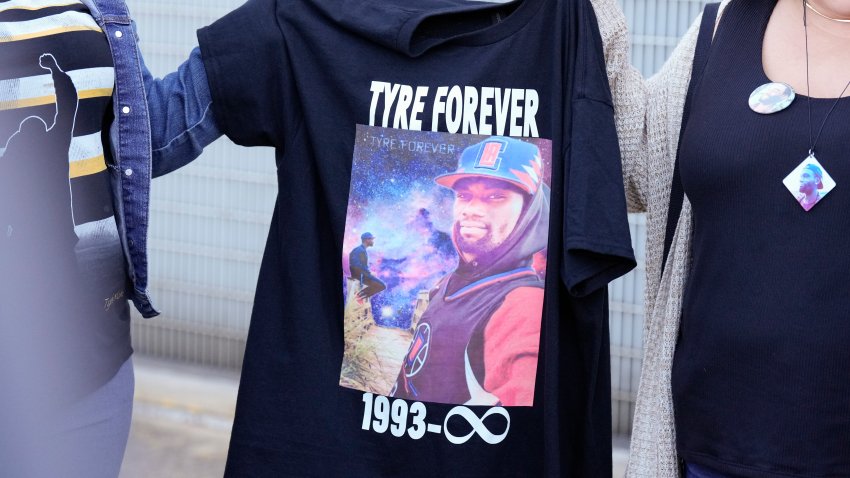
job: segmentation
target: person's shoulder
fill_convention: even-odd
[[[507,294],[507,297],[542,297],[545,292],[541,282],[541,286],[524,286],[518,287]]]
[[[544,297],[544,289],[530,286],[523,286],[512,290],[505,297],[504,301],[492,315],[487,325],[486,332],[489,336],[504,334],[516,336],[539,333],[540,327],[542,306]]]
[[[541,287],[531,286],[521,286],[512,290],[506,294],[502,307],[508,307],[527,308],[527,305],[543,299],[545,290]]]

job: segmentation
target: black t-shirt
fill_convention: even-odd
[[[224,132],[237,144],[275,146],[279,192],[258,284],[226,472],[230,476],[444,476],[463,477],[610,476],[610,392],[606,283],[634,267],[610,97],[599,36],[588,1],[527,0],[508,5],[442,0],[411,3],[253,0],[198,34],[217,117]],[[365,300],[355,294],[361,284],[348,275],[348,254],[367,232],[375,236],[369,252],[371,272],[388,288]],[[434,367],[444,367],[451,393],[437,393]],[[448,324],[461,310],[476,314],[467,326]],[[436,313],[437,302],[451,313]],[[425,369],[432,379],[418,380]]]
[[[0,30],[4,39],[0,44],[0,232],[0,349],[3,353],[0,374],[5,390],[17,390],[28,400],[39,393],[62,400],[90,392],[110,379],[131,354],[129,305],[126,298],[127,274],[113,207],[113,194],[110,182],[108,130],[115,77],[112,57],[106,36],[81,1],[37,7],[0,1]]]
[[[841,99],[830,116],[815,149],[816,161],[807,158],[810,145],[808,100],[802,91],[788,108],[768,116],[751,111],[748,99],[756,88],[770,81],[762,69],[762,47],[765,30],[777,1],[773,0],[732,1],[723,15],[683,138],[680,160],[683,186],[693,206],[693,262],[684,298],[682,324],[673,367],[673,392],[679,453],[688,461],[737,477],[850,477],[850,382],[844,374],[850,362],[850,324],[847,319],[850,301],[846,288],[850,259],[845,251],[850,222],[846,213],[850,206],[847,125],[850,120],[850,99]],[[836,101],[832,99],[811,99],[811,109],[814,135]],[[808,191],[822,198],[807,211],[798,198]]]

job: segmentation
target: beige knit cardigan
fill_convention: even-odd
[[[691,210],[689,200],[685,198],[666,266],[662,275],[661,266],[671,184],[685,99],[689,83],[701,16],[694,23],[675,49],[671,57],[656,75],[646,81],[629,62],[629,42],[625,18],[616,0],[591,0],[597,16],[604,47],[608,76],[613,98],[616,124],[622,156],[625,188],[630,211],[647,213],[646,282],[643,366],[638,390],[627,478],[675,478],[679,476],[676,451],[671,384],[672,362],[678,333],[683,293],[690,257]],[[729,0],[721,4],[721,15]]]

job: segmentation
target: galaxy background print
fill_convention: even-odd
[[[358,125],[356,131],[349,199],[342,254],[345,306],[345,350],[340,385],[386,395],[392,386],[413,335],[410,327],[427,306],[427,292],[458,266],[458,257],[452,239],[454,192],[435,183],[435,177],[457,170],[460,153],[467,147],[490,137],[486,135],[469,135],[416,131]],[[374,235],[374,245],[367,248],[369,272],[386,284],[386,289],[365,301],[355,300],[355,294],[360,284],[352,276],[349,266],[349,254],[362,243],[361,236],[366,233]],[[537,138],[522,138],[539,148],[544,164],[544,182],[550,185],[551,157],[551,141]],[[546,267],[545,253],[535,257],[534,268],[544,277]]]

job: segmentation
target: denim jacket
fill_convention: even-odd
[[[172,171],[195,159],[207,145],[220,135],[210,108],[211,98],[199,51],[196,47],[187,61],[175,72],[162,79],[154,79],[144,64],[137,44],[138,38],[124,0],[82,0],[108,39],[115,67],[115,86],[113,96],[114,120],[109,129],[110,147],[115,162],[109,166],[115,202],[116,220],[126,261],[131,286],[130,297],[141,314],[148,319],[160,313],[153,307],[148,291],[147,239],[150,185],[152,178]]]

